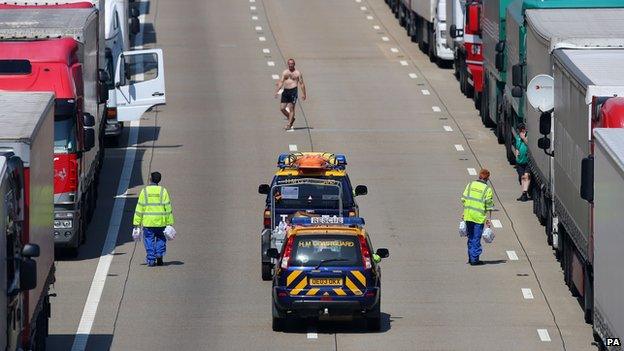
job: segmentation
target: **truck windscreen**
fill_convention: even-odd
[[[54,142],[54,153],[73,153],[77,151],[77,141],[76,110],[76,105],[74,100],[60,99],[56,99],[55,104]]]
[[[30,61],[26,60],[0,60],[0,74],[3,75],[29,74],[32,72],[32,67]]]

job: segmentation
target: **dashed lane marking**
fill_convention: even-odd
[[[521,288],[524,299],[534,299],[534,296],[531,289],[529,288]]]
[[[423,93],[421,94],[426,95],[430,95],[430,91],[426,89],[424,89],[420,91]]]
[[[274,74],[272,76],[273,81],[274,80],[279,80],[280,77],[278,76],[280,75]]]
[[[260,26],[256,26],[255,29],[257,31],[262,31],[262,27]]]
[[[500,220],[496,219],[492,219],[494,220],[491,220],[491,222],[494,228],[502,228],[502,224]]]
[[[264,42],[266,41],[266,38],[264,36],[260,36],[258,39],[259,41]]]
[[[418,77],[416,73],[409,73],[408,76],[412,79],[416,79]]]
[[[454,130],[449,126],[444,125],[446,126],[443,127],[445,131],[451,132]]]
[[[257,21],[258,20],[258,16],[255,16],[255,15],[251,17],[252,20]]]
[[[270,49],[266,48],[263,48],[263,53],[268,54],[270,54]]]
[[[385,42],[389,41],[389,38],[385,36],[384,35],[381,39],[383,40],[381,41],[387,41]]]
[[[404,60],[401,60],[400,63],[402,66],[408,66],[408,62]]]
[[[307,339],[318,339],[318,334],[315,332],[308,332],[307,335]]]
[[[374,25],[373,28],[375,30],[379,30],[380,28],[380,26],[376,25]]]
[[[273,61],[267,61],[267,65],[271,67],[274,67],[275,66],[275,62]]]
[[[467,168],[468,174],[471,175],[477,175],[477,172],[475,168]]]
[[[392,51],[390,52],[397,53],[399,52],[398,48],[394,48],[394,47],[390,49]]]
[[[441,108],[438,106],[432,106],[432,110],[435,112],[441,112]]]
[[[289,151],[294,152],[294,151],[298,151],[297,145],[293,144],[290,144],[289,147]]]
[[[367,20],[373,20],[374,18],[375,17],[369,15],[365,18],[367,18]]]
[[[463,145],[459,144],[455,144],[454,146],[457,152],[458,151],[464,151],[464,149]]]
[[[519,259],[515,251],[513,250],[507,250],[506,252],[509,259],[509,260],[514,261],[520,260]]]
[[[541,341],[544,342],[550,342],[551,340],[550,336],[547,329],[537,329],[537,332]]]
[[[256,11],[257,7],[256,9],[256,6],[250,6],[250,10],[252,11]]]
[[[362,6],[361,5],[360,10],[365,11],[367,10],[367,7],[366,6]]]

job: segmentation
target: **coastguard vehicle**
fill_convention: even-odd
[[[263,227],[261,235],[261,263],[262,279],[268,281],[272,279],[272,270],[276,261],[265,255],[269,248],[275,248],[279,251],[285,237],[285,229],[293,216],[311,216],[326,215],[352,217],[359,215],[359,209],[355,200],[356,196],[367,194],[367,186],[359,185],[353,188],[346,172],[346,156],[341,154],[314,152],[307,153],[296,153],[280,154],[277,161],[278,169],[270,185],[266,184],[259,185],[259,193],[267,195],[263,218]]]
[[[364,219],[357,217],[320,216],[292,218],[292,228],[288,229],[286,241],[280,253],[275,247],[268,250],[267,255],[278,260],[273,280],[272,297],[272,327],[274,331],[283,330],[286,318],[327,318],[338,317],[365,318],[368,330],[379,331],[381,326],[381,274],[379,262],[390,255],[388,249],[381,248],[374,252],[369,236],[363,227]]]

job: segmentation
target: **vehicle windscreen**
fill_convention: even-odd
[[[74,115],[55,115],[54,130],[54,153],[71,153],[76,151],[77,143],[75,120]]]
[[[316,188],[302,189],[301,195],[308,193],[305,197],[299,195],[297,200],[291,199],[284,199],[281,201],[276,201],[276,208],[316,209],[338,209],[338,202],[335,196],[338,195],[338,191],[336,187],[328,187],[318,187]],[[347,177],[313,177],[317,179],[326,179],[340,181],[342,186],[342,203],[344,209],[348,209],[354,206],[353,197],[351,186]],[[291,179],[296,179],[299,177],[287,177],[281,176],[274,179],[273,185],[280,181]],[[267,204],[271,202],[267,197]],[[326,194],[325,198],[323,201],[323,194]],[[312,203],[310,203],[310,195],[312,198]],[[314,206],[317,202],[320,206]]]
[[[304,267],[317,267],[320,263],[322,266],[341,267],[362,266],[361,252],[357,236],[341,235],[303,235],[295,237],[293,244],[293,249],[289,265]],[[326,262],[321,264],[324,260]]]
[[[284,185],[275,190],[275,207],[278,209],[299,209],[304,210],[311,209],[338,209],[340,205],[340,191],[337,186],[333,186],[314,184],[295,184],[291,185]]]

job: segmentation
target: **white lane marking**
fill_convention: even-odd
[[[255,16],[255,15],[251,17],[253,19],[251,20],[257,21],[258,20],[258,16]]]
[[[411,79],[415,79],[417,78],[417,74],[413,73],[409,73],[408,75]]]
[[[381,39],[384,41],[387,41],[385,42],[389,41],[389,38],[385,36],[384,35]]]
[[[441,108],[438,106],[432,106],[432,110],[435,112],[441,112]]]
[[[477,172],[475,168],[467,168],[467,170],[470,176],[471,175],[477,175]]]
[[[537,332],[539,336],[541,341],[546,342],[550,342],[551,340],[550,336],[547,329],[537,329]]]
[[[273,74],[272,77],[273,80],[279,80],[280,76],[276,74]]]
[[[362,6],[361,5],[360,10],[365,11],[367,10],[366,6]]]
[[[459,144],[455,144],[454,146],[457,151],[464,151],[464,149],[463,145]]]
[[[394,47],[390,49],[392,51],[390,52],[397,53],[399,52],[398,48],[394,48]]]
[[[253,11],[257,10],[256,9],[256,6],[250,6],[250,10]]]
[[[524,299],[534,299],[534,296],[531,289],[529,288],[521,288]]]
[[[255,29],[257,31],[262,31],[262,27],[260,26],[256,26]]]
[[[365,18],[367,18],[367,20],[372,20],[375,18],[373,16],[369,15]]]
[[[263,48],[263,53],[268,54],[270,54],[270,49],[266,48]]]
[[[257,1],[253,0],[249,0],[250,3],[254,3]]]
[[[271,67],[274,67],[275,66],[275,62],[273,61],[267,61],[267,65]]]
[[[446,124],[443,128],[445,129],[443,130],[450,132],[454,130],[449,126],[446,126]]]
[[[426,95],[430,95],[430,91],[426,89],[424,89],[420,91],[423,93],[421,94]]]
[[[266,38],[263,36],[261,36],[257,39],[262,42],[266,41]]]
[[[509,259],[509,260],[516,261],[519,259],[515,251],[513,250],[507,250],[506,252]]]
[[[408,62],[404,60],[401,60],[400,63],[402,66],[407,66],[408,64]]]
[[[378,30],[380,29],[380,26],[376,25],[375,26],[374,24],[373,29]]]
[[[289,151],[298,151],[297,145],[293,144],[289,144]]]
[[[115,199],[107,231],[106,237],[85,304],[72,347],[70,351],[82,351],[86,350],[88,340],[95,318],[111,263],[113,259],[119,230],[130,230],[127,228],[120,228],[121,222],[123,216],[126,199],[125,197],[119,197]],[[130,124],[129,138],[124,161],[123,166],[116,193],[121,194],[126,192],[131,178],[134,164],[140,121],[132,121]]]
[[[361,3],[361,0],[355,0],[356,3]]]
[[[492,219],[491,222],[494,228],[502,228],[502,224],[500,220],[496,219]]]
[[[307,334],[307,339],[318,339],[318,334],[312,329],[310,329]]]

